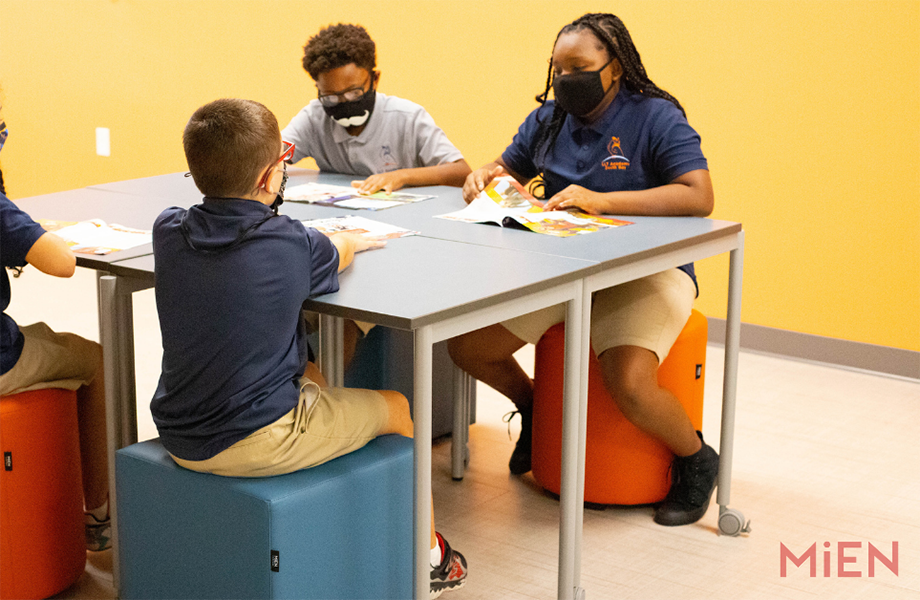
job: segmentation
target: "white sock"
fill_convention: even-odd
[[[87,513],[91,515],[99,522],[106,520],[108,516],[108,498],[102,505],[94,509],[84,511]]]
[[[435,546],[431,549],[430,554],[430,563],[432,568],[438,567],[441,563],[442,559],[442,551],[440,546],[439,541],[436,536],[436,542]]]

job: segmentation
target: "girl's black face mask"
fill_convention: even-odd
[[[603,100],[609,89],[604,89],[600,73],[613,61],[612,57],[606,64],[596,71],[577,72],[559,76],[555,76],[552,83],[555,101],[566,112],[577,117],[584,117],[593,111]]]

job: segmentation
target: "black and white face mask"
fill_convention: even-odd
[[[342,102],[330,107],[324,105],[323,108],[327,115],[331,117],[335,122],[344,127],[356,127],[364,125],[369,119],[374,108],[376,96],[376,90],[372,88],[363,94],[362,99],[346,102]]]
[[[600,73],[613,61],[612,57],[606,64],[596,71],[577,72],[554,77],[552,86],[556,103],[568,113],[577,117],[584,117],[593,111],[603,100],[610,88],[604,89]]]
[[[288,175],[285,167],[283,171],[282,180],[278,192],[274,201],[270,206],[270,207],[277,216],[279,208],[285,199],[283,198],[286,184],[288,180]]]

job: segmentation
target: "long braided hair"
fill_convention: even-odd
[[[685,111],[677,99],[657,86],[649,79],[637,50],[625,25],[617,16],[607,13],[588,13],[562,28],[557,35],[556,42],[561,35],[588,29],[604,44],[610,57],[618,59],[623,69],[621,84],[631,91],[648,97],[665,99],[671,102],[686,116]],[[542,175],[546,156],[552,149],[568,113],[556,103],[551,117],[547,120],[540,121],[540,127],[531,150],[541,176],[533,187],[534,195],[542,196],[539,191],[543,188]],[[554,68],[551,57],[544,92],[536,96],[536,101],[544,106],[552,88]]]

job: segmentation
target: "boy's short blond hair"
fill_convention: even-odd
[[[258,102],[241,99],[220,99],[207,104],[195,111],[185,128],[183,135],[183,143],[188,166],[197,187],[206,197],[229,198],[245,197],[251,195],[263,170],[278,159],[280,148],[280,132],[277,120],[271,111]]]

